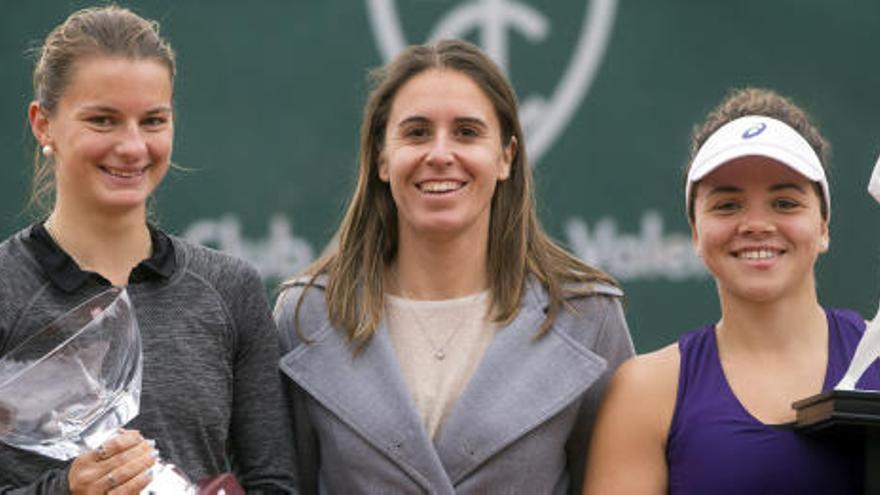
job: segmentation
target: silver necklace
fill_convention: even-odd
[[[403,310],[408,313],[431,348],[433,356],[437,361],[443,361],[447,355],[446,351],[465,322],[468,314],[461,315],[453,324],[453,330],[446,337],[440,346],[436,344],[422,320],[417,309],[412,306],[412,302],[417,300],[409,296],[401,287],[398,275],[395,267],[392,280],[397,292],[407,303],[399,305]]]
[[[447,350],[464,323],[465,316],[463,316],[453,323],[453,329],[446,337],[439,346],[432,337],[416,308],[411,307],[413,300],[403,295],[401,303],[398,307],[408,314],[415,323],[415,325],[431,349],[433,357],[438,361],[443,361],[447,355]]]
[[[397,291],[400,295],[404,303],[399,305],[402,311],[408,314],[430,347],[434,358],[438,361],[443,361],[448,354],[447,351],[450,345],[458,334],[468,318],[468,313],[464,312],[456,320],[450,320],[450,323],[453,328],[445,337],[440,345],[433,339],[431,334],[419,312],[412,304],[416,299],[412,298],[397,285]]]
[[[446,350],[463,325],[463,318],[460,318],[456,323],[452,331],[448,335],[442,344],[438,346],[431,337],[430,333],[425,327],[418,314],[417,310],[410,308],[412,311],[412,316],[423,335],[432,349],[434,358],[440,361],[445,360],[446,354]]]

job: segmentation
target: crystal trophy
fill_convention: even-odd
[[[857,382],[867,369],[880,355],[880,307],[873,320],[867,322],[866,330],[859,343],[845,375],[836,386],[835,390],[854,390]],[[870,194],[876,201],[880,203],[880,159],[877,160],[869,182],[868,189]]]
[[[823,441],[829,437],[838,439],[845,435],[853,435],[864,443],[864,493],[880,493],[880,470],[876,469],[880,462],[880,391],[859,389],[857,385],[861,377],[877,359],[880,354],[880,309],[876,316],[868,322],[844,376],[833,389],[795,402],[792,407],[796,410],[796,428],[817,441]],[[867,190],[880,203],[880,159],[877,160]]]
[[[12,446],[60,460],[68,460],[97,447],[110,438],[139,412],[142,370],[142,352],[140,335],[132,304],[124,288],[111,288],[91,298],[63,315],[0,358],[0,441]],[[196,487],[180,470],[172,465],[159,461],[154,465],[153,480],[142,493],[147,494],[196,494]]]

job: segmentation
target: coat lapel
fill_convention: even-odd
[[[491,457],[568,406],[595,382],[606,368],[605,360],[588,350],[570,342],[564,332],[551,330],[548,334],[536,340],[535,335],[544,317],[547,300],[545,292],[533,282],[527,288],[522,307],[514,321],[507,326],[499,329],[476,371],[435,438],[436,449],[452,483],[456,484]]]
[[[315,342],[298,346],[281,359],[281,369],[314,398],[360,435],[367,442],[384,454],[431,493],[455,493],[416,410],[405,383],[384,322],[359,354],[354,355],[343,333],[328,324],[310,336]]]

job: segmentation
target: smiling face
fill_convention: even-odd
[[[698,183],[694,202],[695,222],[692,229],[694,247],[714,276],[722,298],[731,297],[756,302],[768,302],[793,294],[815,294],[814,265],[819,254],[827,251],[829,238],[827,222],[823,220],[820,211],[820,199],[812,182],[784,165],[767,158],[754,156],[737,159],[717,169]]]
[[[172,87],[170,70],[154,59],[133,59],[97,55],[78,60],[54,112],[50,114],[36,103],[31,105],[30,116],[33,131],[41,145],[51,145],[54,150],[56,186],[56,208],[68,208],[96,212],[145,210],[146,200],[162,180],[169,166],[173,139]]]
[[[462,72],[446,69],[429,69],[413,77],[399,89],[392,103],[379,165],[379,178],[389,184],[398,213],[398,224],[402,239],[408,235],[449,236],[472,234],[485,240],[488,231],[491,202],[497,182],[507,179],[516,145],[515,139],[503,146],[500,127],[493,105],[477,84]]]

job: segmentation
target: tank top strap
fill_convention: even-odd
[[[669,433],[670,438],[674,438],[679,432],[679,428],[688,421],[681,416],[692,413],[693,409],[699,409],[699,405],[720,400],[719,391],[727,390],[726,379],[720,364],[715,335],[715,324],[710,324],[684,334],[678,340],[680,363],[679,380],[675,407]]]

